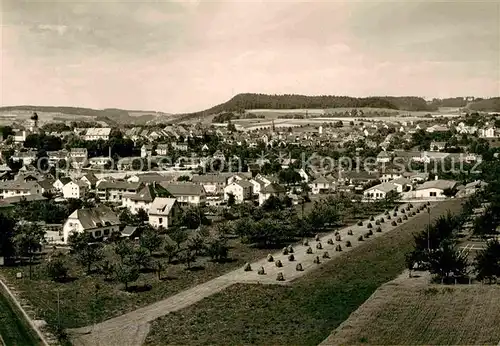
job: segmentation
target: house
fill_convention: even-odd
[[[185,152],[188,151],[188,146],[187,142],[177,142],[173,143],[173,148],[176,150]]]
[[[203,186],[207,194],[215,195],[223,193],[224,189],[228,182],[228,177],[223,174],[207,174],[205,175],[194,175],[192,178],[192,182],[199,185]]]
[[[439,151],[444,150],[446,146],[446,142],[442,142],[432,141],[430,144],[430,151]]]
[[[418,198],[446,198],[445,191],[453,189],[456,187],[457,183],[456,181],[446,180],[441,180],[438,179],[425,182],[421,185],[416,188],[415,197]]]
[[[71,181],[71,178],[67,177],[60,177],[54,181],[53,186],[56,191],[62,192],[64,186],[67,184]]]
[[[45,179],[38,181],[38,183],[42,188],[42,194],[45,193],[52,193],[52,194],[56,192],[56,190],[53,185],[55,181],[52,179],[49,178]]]
[[[488,185],[488,184],[480,180],[476,180],[476,181],[466,184],[463,190],[463,194],[466,196],[468,196],[474,194],[479,191],[483,188]]]
[[[112,159],[109,157],[93,157],[88,160],[90,165],[93,167],[98,168],[104,168],[106,165],[111,164],[112,164]]]
[[[85,182],[81,181],[71,181],[69,182],[63,186],[62,190],[63,196],[66,199],[71,199],[69,198],[79,199],[83,197],[87,193],[89,188],[87,184]]]
[[[157,156],[166,156],[168,154],[169,150],[169,144],[158,144],[155,151]]]
[[[309,176],[303,168],[302,168],[294,170],[300,175],[302,181],[306,183],[310,182],[309,181]]]
[[[14,134],[13,139],[15,143],[24,143],[26,139],[27,136],[27,132],[24,130],[18,130],[20,131],[15,131]]]
[[[17,162],[22,162],[23,166],[27,166],[35,162],[37,157],[37,151],[32,149],[25,151],[17,151],[11,156],[12,161]]]
[[[149,224],[155,228],[162,227],[167,229],[173,224],[180,212],[180,209],[176,199],[174,198],[156,197],[150,206],[148,214],[149,218]]]
[[[89,189],[94,189],[98,180],[94,173],[85,173],[79,180],[87,184]]]
[[[262,189],[269,184],[266,185],[262,180],[261,180],[256,177],[249,180],[249,181],[253,186],[253,188],[252,189],[254,194],[260,194],[261,189]]]
[[[141,158],[151,157],[152,155],[153,147],[152,145],[148,145],[144,144],[141,148]]]
[[[76,169],[80,169],[86,165],[88,161],[88,152],[86,148],[71,148],[69,155],[69,159],[71,163],[71,166]]]
[[[105,140],[103,141],[109,140],[110,135],[111,131],[111,128],[88,128],[85,133],[82,137],[84,140],[88,141]]]
[[[482,138],[493,138],[498,137],[496,134],[495,127],[491,126],[488,126],[479,130],[479,136]]]
[[[259,205],[261,205],[268,199],[272,196],[279,197],[284,197],[286,193],[286,189],[282,186],[276,183],[272,182],[260,190],[259,195]]]
[[[427,128],[426,131],[429,133],[441,132],[445,132],[449,131],[449,128],[445,126],[437,124]]]
[[[426,181],[429,179],[429,173],[423,172],[405,172],[404,174],[403,172],[403,176],[408,179],[412,182],[412,184],[425,182]]]
[[[168,192],[169,192],[176,198],[178,202],[182,203],[195,204],[200,204],[206,202],[206,193],[203,187],[199,185],[191,183],[162,183],[162,186],[166,188]]]
[[[311,189],[311,193],[314,194],[326,193],[330,192],[333,188],[334,186],[333,182],[329,180],[325,177],[324,176],[320,176],[317,178],[308,185]]]
[[[244,180],[234,181],[228,185],[224,189],[224,200],[229,200],[229,196],[232,195],[234,196],[236,203],[240,203],[244,201],[252,198],[253,194],[253,184],[248,181]]]
[[[96,185],[96,189],[97,195],[101,201],[105,201],[118,203],[122,203],[124,193],[137,193],[142,186],[142,183],[130,183],[126,181],[120,180],[113,181],[101,180]]]
[[[48,159],[49,164],[53,166],[56,166],[60,161],[64,160],[66,161],[69,157],[69,153],[65,150],[60,150],[58,151],[48,151],[46,152]],[[67,164],[66,162],[66,167],[61,167],[64,169],[68,169]]]
[[[64,243],[68,243],[69,236],[73,233],[81,233],[86,232],[91,234],[96,239],[109,236],[115,232],[118,232],[121,224],[117,215],[112,210],[112,209],[104,205],[93,208],[76,209],[68,218],[63,225],[63,235]]]
[[[391,180],[390,183],[394,184],[396,187],[396,192],[400,193],[404,192],[409,191],[412,189],[412,183],[409,179],[405,178],[399,178],[397,179]]]
[[[392,190],[395,194],[397,191],[397,187],[396,185],[391,183],[392,182],[386,182],[374,186],[369,188],[363,192],[364,198],[364,199],[369,200],[376,200],[385,199],[388,193],[392,192]]]
[[[11,181],[0,182],[0,198],[4,198],[21,196],[34,195],[41,195],[43,191],[42,187],[35,181],[26,181],[28,182],[17,180],[9,180]]]
[[[174,178],[171,176],[167,176],[154,172],[146,172],[144,173],[134,174],[127,179],[128,182],[143,183],[157,183],[170,181]]]
[[[390,154],[386,151],[382,151],[377,155],[376,162],[381,163],[386,163],[390,162],[392,158]]]
[[[123,202],[123,206],[129,209],[132,214],[136,214],[141,208],[147,212],[149,211],[151,205],[156,197],[171,197],[171,194],[162,186],[159,184],[153,183],[151,184],[147,184],[143,187],[136,193],[124,193],[122,198]]]

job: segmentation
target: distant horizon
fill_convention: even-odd
[[[426,0],[406,3],[383,1],[374,3],[370,0],[303,3],[294,0],[265,2],[245,1],[209,1],[201,0],[181,1],[131,2],[82,0],[76,3],[69,0],[58,0],[48,3],[35,0],[1,0],[0,104],[7,106],[23,105],[97,108],[114,108],[132,110],[147,109],[176,114],[197,112],[227,101],[235,95],[253,90],[266,94],[331,95],[349,95],[353,97],[369,97],[364,95],[404,95],[432,95],[436,98],[476,95],[486,98],[500,96],[500,3],[496,1],[471,2],[459,0],[451,2],[434,2]]]

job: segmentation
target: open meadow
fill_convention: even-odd
[[[428,215],[419,215],[385,235],[359,246],[302,277],[289,286],[240,284],[232,286],[185,309],[167,315],[155,321],[152,325],[151,332],[146,341],[147,345],[182,344],[214,344],[218,345],[235,344],[279,344],[316,345],[322,341],[372,294],[381,285],[393,279],[403,271],[405,254],[413,247],[413,234],[422,230],[428,222]],[[439,204],[432,208],[432,219],[449,211],[458,212],[461,208],[461,201],[451,200]]]
[[[339,345],[367,343],[377,345],[411,345],[497,345],[500,340],[500,311],[496,307],[500,298],[500,286],[479,284],[465,285],[434,285],[428,284],[428,277],[420,278],[411,278],[405,273],[401,277],[382,286],[374,294],[322,343],[322,345]]]

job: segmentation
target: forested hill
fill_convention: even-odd
[[[468,108],[473,109],[471,110],[490,112],[500,112],[500,97],[495,97],[493,98],[476,100],[470,104],[469,103]]]
[[[433,106],[428,104],[423,98],[417,97],[392,97],[388,96],[380,97],[371,97],[359,98],[344,96],[311,96],[288,94],[290,95],[273,95],[249,93],[244,93],[235,96],[227,102],[218,105],[204,111],[194,113],[184,114],[185,117],[196,117],[230,111],[238,111],[252,109],[306,109],[351,108],[360,108],[364,107],[381,108],[410,111],[431,111],[437,109]]]

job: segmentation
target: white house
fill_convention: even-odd
[[[122,203],[124,193],[137,193],[142,186],[142,183],[130,183],[126,181],[109,181],[104,180],[97,182],[96,187],[97,196],[103,201]]]
[[[148,145],[144,144],[141,148],[141,158],[151,157],[153,149],[152,145]]]
[[[224,188],[227,184],[228,180],[227,176],[223,174],[207,174],[205,175],[194,175],[192,178],[192,182],[199,185],[203,186],[207,194],[215,195],[216,194],[222,194]]]
[[[104,140],[108,140],[111,132],[111,128],[88,128],[82,138],[83,139],[87,141],[95,141],[100,139]]]
[[[0,182],[0,198],[5,198],[23,196],[31,195],[42,194],[43,190],[41,186],[35,181],[8,180],[4,182]]]
[[[432,141],[430,144],[430,151],[439,151],[444,150],[446,146],[446,142],[442,142]]]
[[[75,210],[67,219],[63,226],[63,235],[64,243],[67,243],[70,235],[75,232],[78,233],[88,232],[95,238],[107,237],[108,236],[115,232],[119,232],[120,222],[118,217],[112,210],[112,209],[104,205],[93,208],[87,208]]]
[[[266,185],[264,182],[257,178],[253,178],[248,181],[253,185],[253,187],[252,189],[254,194],[259,194],[260,192]]]
[[[326,177],[322,176],[317,177],[312,183],[308,184],[311,189],[312,194],[327,193],[333,189],[333,185],[331,181],[329,181]]]
[[[386,151],[382,151],[377,155],[376,162],[381,163],[386,163],[390,162],[392,158],[390,154]]]
[[[63,190],[63,187],[70,182],[71,182],[71,178],[67,177],[61,177],[57,179],[56,179],[53,184],[54,189],[60,192],[64,191]]]
[[[158,144],[155,151],[156,153],[156,155],[162,156],[166,156],[168,154],[169,150],[169,144]]]
[[[368,189],[363,192],[364,198],[364,199],[371,200],[377,200],[386,198],[387,194],[392,191],[397,192],[397,187],[396,185],[391,183],[392,182],[386,182],[374,186]]]
[[[71,181],[69,182],[63,186],[62,190],[63,196],[66,199],[71,199],[69,198],[79,199],[83,197],[87,192],[88,190],[88,186],[85,182],[81,181]]]
[[[25,130],[22,130],[14,132],[14,136],[13,137],[14,142],[19,143],[24,143],[26,139],[27,136],[27,132]]]
[[[272,196],[279,197],[284,197],[286,193],[286,189],[282,186],[276,183],[270,183],[270,184],[261,189],[259,195],[259,205],[261,205],[268,199]]]
[[[93,157],[89,159],[89,164],[94,167],[102,168],[108,164],[112,162],[111,158],[107,157]]]
[[[456,181],[446,180],[441,180],[437,179],[439,180],[434,180],[428,181],[417,187],[415,193],[415,198],[446,198],[445,190],[455,188],[457,184]]]
[[[234,196],[236,203],[240,203],[251,198],[253,194],[253,184],[245,180],[241,180],[235,181],[228,185],[224,188],[224,200],[228,200],[231,194]]]
[[[193,204],[197,205],[206,202],[206,193],[203,187],[199,185],[191,183],[168,183],[166,184],[162,183],[162,186],[181,203]]]
[[[395,185],[396,187],[396,192],[400,193],[411,190],[412,186],[412,182],[408,179],[406,178],[400,178],[392,180],[391,179],[390,183]]]
[[[130,210],[131,214],[136,214],[140,209],[144,209],[147,213],[156,197],[170,197],[170,193],[162,186],[160,184],[152,183],[146,185],[140,189],[137,193],[124,193],[122,198],[123,202],[122,205]]]
[[[156,197],[152,203],[149,209],[148,216],[149,214],[149,224],[152,226],[157,228],[161,226],[167,229],[171,226],[178,214],[180,210],[177,203],[176,199],[174,198]]]
[[[496,134],[495,127],[491,126],[490,126],[480,129],[479,133],[480,137],[485,138],[493,138],[497,137]]]

